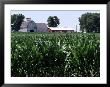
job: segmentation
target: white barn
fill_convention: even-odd
[[[22,24],[21,24],[19,32],[48,32],[48,28],[46,24],[44,23],[36,23],[32,20],[30,19],[32,18],[27,18],[27,21],[22,22]]]

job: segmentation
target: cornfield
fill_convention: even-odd
[[[16,32],[11,34],[11,76],[14,77],[99,77],[100,75],[100,37],[95,34],[96,33],[88,34],[90,33],[85,34],[81,33],[20,33]]]

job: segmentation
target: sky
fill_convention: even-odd
[[[77,31],[81,30],[80,29],[80,27],[79,23],[78,18],[82,16],[81,15],[88,12],[91,13],[100,13],[100,11],[98,10],[90,10],[86,11],[88,10],[83,10],[77,11],[79,10],[74,11],[76,10],[68,11],[70,10],[65,11],[61,11],[59,10],[55,11],[51,10],[53,11],[49,11],[43,10],[45,11],[41,10],[43,11],[39,10],[41,11],[35,11],[23,10],[25,11],[18,10],[20,11],[16,10],[18,11],[11,11],[11,15],[16,14],[22,14],[26,17],[24,18],[30,18],[37,23],[46,23],[47,25],[47,20],[49,16],[56,16],[60,19],[60,23],[58,27],[62,27],[73,28],[75,31],[76,29],[76,25],[77,27]],[[25,21],[27,20],[25,19],[24,19]]]

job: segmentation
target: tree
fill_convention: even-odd
[[[86,14],[82,14],[82,15],[79,19],[80,25],[80,29],[83,33],[85,31],[88,32],[98,32],[99,34],[100,30],[100,14],[98,13],[84,13]]]
[[[60,23],[60,22],[57,16],[49,16],[48,20],[47,18],[48,26],[51,27],[57,27]]]
[[[18,31],[19,30],[24,18],[25,18],[25,16],[21,14],[15,14],[11,15],[11,30],[14,31]]]

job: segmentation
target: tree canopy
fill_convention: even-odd
[[[88,32],[98,32],[99,34],[100,30],[100,14],[98,13],[84,13],[86,14],[82,14],[82,15],[79,19],[80,25],[80,29],[83,33],[85,31]]]
[[[51,27],[57,27],[60,23],[60,22],[57,16],[49,16],[48,20],[47,18],[48,26]]]
[[[24,18],[25,18],[25,16],[21,14],[15,14],[11,15],[11,30],[14,31],[18,31],[19,30]]]

